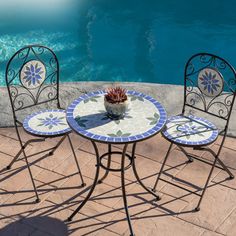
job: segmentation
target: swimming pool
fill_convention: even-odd
[[[43,0],[10,0],[6,2],[1,0],[0,7],[0,85],[4,87],[4,71],[8,60],[15,51],[27,44],[39,43],[52,48],[58,56],[61,68],[61,81],[139,81],[168,84],[183,84],[183,73],[185,62],[191,55],[200,51],[204,51],[217,54],[227,59],[236,67],[236,15],[234,10],[236,6],[235,0],[222,1],[218,0],[193,0],[189,1],[183,0],[145,0],[53,0],[49,1]]]

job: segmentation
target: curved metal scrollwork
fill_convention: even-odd
[[[19,94],[19,89],[15,87],[12,87],[10,91],[11,91],[12,99],[13,107],[14,105],[14,110],[16,111],[21,109],[28,104],[29,106],[33,103],[34,105],[36,101],[35,100],[34,96],[30,93],[26,92],[22,92],[22,90]],[[12,88],[14,88],[14,92],[12,92]]]
[[[36,47],[35,46],[34,52],[39,55],[43,54],[45,50],[45,48],[40,46]]]
[[[201,53],[195,55],[190,58],[186,65],[185,70],[185,105],[201,110],[218,117],[227,120],[231,113],[232,107],[236,92],[236,73],[234,69],[228,62],[221,58],[217,56],[210,54],[205,53]],[[214,95],[209,96],[199,88],[199,75],[201,71],[206,70],[211,71],[213,69],[222,76],[223,80],[223,90],[218,93]]]
[[[18,59],[23,60],[25,62],[26,61],[29,54],[30,49],[28,47],[27,50],[20,50],[18,54],[17,55]]]
[[[211,63],[209,64],[214,63],[215,58],[210,56],[210,57],[206,54],[201,54],[199,57],[201,63],[206,64]]]
[[[39,91],[38,89],[37,100],[38,98],[37,102],[40,102],[40,98],[45,98],[45,97],[49,100],[51,100],[56,99],[58,94],[57,91],[57,81],[56,74],[55,72],[51,74],[46,78],[51,82],[46,85],[42,86],[41,85]]]
[[[16,111],[36,105],[58,99],[58,92],[59,68],[58,61],[56,56],[52,50],[44,46],[36,45],[32,45],[21,49],[12,56],[7,65],[6,74],[6,82],[11,100],[13,110]],[[36,86],[27,86],[22,83],[22,78],[21,71],[24,66],[31,61],[39,61],[39,64],[44,65],[46,72],[46,76],[44,80]],[[27,82],[28,81],[31,77],[27,78]]]
[[[228,116],[230,111],[230,107],[232,106],[232,101],[233,95],[231,94],[227,95],[224,99],[225,94],[221,94],[221,95],[214,99],[213,99],[209,102],[206,110],[209,111],[211,111],[212,108],[217,107],[217,115],[220,117],[227,119]],[[214,113],[214,110],[213,111]]]
[[[187,76],[189,73],[190,75],[194,73],[195,69],[193,63],[190,62],[188,66],[187,68],[186,66],[186,71],[187,73],[186,72]]]

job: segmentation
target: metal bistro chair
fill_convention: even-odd
[[[171,143],[165,157],[156,181],[152,190],[156,191],[157,184],[160,179],[175,186],[186,190],[199,196],[200,198],[195,209],[196,211],[200,211],[200,205],[215,167],[225,170],[229,175],[230,180],[234,178],[234,176],[231,172],[219,158],[227,133],[229,121],[235,99],[236,91],[236,71],[226,60],[214,55],[206,53],[200,53],[192,56],[188,61],[185,67],[184,103],[181,115],[174,116],[169,118],[163,131],[162,132],[163,137],[167,139]],[[177,145],[182,152],[187,156],[190,162],[192,162],[194,158],[211,165],[210,171],[204,186],[202,189],[201,194],[184,188],[183,187],[160,178],[173,144]],[[215,159],[212,163],[198,158],[199,157],[188,154],[184,147],[191,147],[195,150],[209,151]],[[223,128],[219,129],[212,123],[206,119],[191,114],[191,112],[202,112],[207,113],[209,117],[213,117],[223,124]],[[218,149],[215,153],[208,145],[211,144],[217,140],[219,134],[223,136]],[[190,110],[190,115],[186,115],[186,109]]]
[[[53,148],[36,153],[37,154],[49,151],[48,156],[53,155],[54,152],[67,137],[70,145],[81,180],[83,187],[85,185],[76,155],[69,134],[71,130],[67,123],[65,111],[61,108],[59,100],[59,65],[58,60],[54,52],[50,49],[44,46],[38,45],[30,45],[21,49],[14,54],[9,61],[6,68],[6,82],[8,90],[13,113],[14,122],[16,131],[20,144],[21,148],[10,164],[6,168],[10,169],[14,162],[23,154],[30,176],[36,196],[36,202],[40,201],[26,153],[26,147],[31,143],[44,141],[48,138],[61,137],[60,141]],[[23,143],[19,130],[19,126],[23,126],[24,130],[35,137]],[[23,112],[28,114],[29,109],[36,109],[38,110],[29,115],[21,122],[18,115]],[[55,109],[47,109],[41,110],[41,105],[45,107],[45,105],[54,105]]]

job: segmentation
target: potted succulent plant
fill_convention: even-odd
[[[126,94],[126,90],[120,87],[117,87],[113,88],[108,88],[105,95],[104,100],[104,105],[106,110],[109,117],[113,119],[118,119],[122,118],[127,110],[128,106],[128,98]]]

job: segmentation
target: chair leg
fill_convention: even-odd
[[[23,148],[23,152],[22,150],[24,157],[24,158],[26,162],[26,163],[30,176],[32,182],[36,197],[36,203],[39,203],[40,201],[36,186],[34,181],[32,173],[28,160],[24,149]]]
[[[22,152],[24,157],[30,176],[31,180],[34,190],[36,197],[36,203],[39,203],[40,201],[36,186],[34,181],[32,173],[28,160],[25,150],[25,147],[31,142],[39,142],[44,140],[42,139],[33,139],[28,141],[23,145],[17,126],[15,126],[17,137],[18,135],[19,144],[20,142],[21,149],[13,160],[16,161],[16,160],[20,155]],[[13,163],[15,162],[11,162],[11,166]]]
[[[200,209],[200,205],[202,201],[203,197],[205,193],[209,182],[211,177],[217,161],[218,157],[216,157],[213,163],[209,174],[203,189],[202,194],[201,193],[200,199],[196,208],[194,209],[197,211],[201,210]]]
[[[80,167],[75,153],[71,139],[69,135],[70,134],[65,135],[67,136],[69,141],[70,145],[73,155],[74,159],[75,159],[76,165],[78,169],[78,173],[80,176],[82,184],[80,185],[83,187],[86,185],[83,178],[82,173],[80,169]]]
[[[217,161],[222,167],[229,175],[230,180],[231,179],[234,179],[234,175],[233,174],[226,166],[223,162],[224,161],[221,161],[219,157],[220,153],[221,150],[218,151],[218,154],[217,154],[211,149],[207,147],[199,147],[198,150],[202,150],[207,151],[211,153],[216,160],[217,158]]]
[[[6,168],[8,169],[6,170],[10,170],[15,161],[17,160],[23,151],[28,145],[29,144],[35,142],[40,142],[45,141],[45,138],[41,138],[43,139],[32,139],[27,141],[24,145],[21,143],[21,148],[14,158],[11,162]],[[18,136],[19,138],[19,135],[17,132]]]
[[[16,155],[14,158],[6,168],[8,170],[10,170],[15,161],[19,158],[20,154],[24,151],[22,150],[27,146],[23,146],[20,150]]]
[[[188,159],[188,161],[189,163],[193,162],[193,158],[189,155],[183,147],[179,145],[177,145],[179,149],[183,152]]]
[[[57,144],[57,145],[53,147],[51,151],[49,153],[50,156],[53,155],[56,150],[62,143],[65,139],[66,137],[66,135],[64,135],[61,139]]]
[[[173,145],[173,143],[171,143],[168,150],[162,165],[160,171],[159,171],[157,179],[152,190],[154,192],[156,192],[156,188],[161,175],[163,170],[168,157],[170,152]]]
[[[234,175],[232,173],[225,165],[219,158],[217,160],[218,162],[229,175],[230,180],[231,179],[234,179]]]

